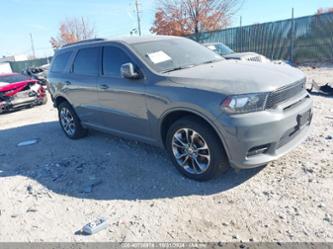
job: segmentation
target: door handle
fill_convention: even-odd
[[[68,81],[65,81],[66,86],[67,85],[71,85],[71,82],[67,80]]]
[[[105,90],[109,88],[109,86],[105,84],[101,84],[99,87],[101,88],[99,89]]]

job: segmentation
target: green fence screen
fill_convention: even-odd
[[[43,58],[30,60],[22,61],[9,62],[13,72],[21,72],[30,67],[37,67],[41,66],[50,62],[52,57],[47,57],[49,58]]]
[[[201,33],[190,36],[190,38],[202,43],[215,42],[223,42],[237,52],[243,52],[250,51],[262,54],[271,59],[278,60],[288,60],[300,63],[314,61],[318,62],[325,61],[333,61],[333,13],[328,13],[317,15],[304,17],[254,25],[232,28],[217,31]]]

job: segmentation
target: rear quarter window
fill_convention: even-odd
[[[69,59],[72,53],[72,51],[68,51],[70,52],[66,52],[56,55],[54,59],[53,60],[51,71],[52,72],[63,72],[65,69]]]

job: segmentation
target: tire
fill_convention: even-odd
[[[71,105],[67,102],[63,102],[59,104],[58,109],[58,114],[60,126],[61,126],[66,136],[70,138],[71,139],[78,139],[83,137],[87,135],[87,131],[86,129],[82,127],[81,123],[77,115]],[[67,126],[65,125],[68,124]]]
[[[38,106],[47,104],[48,100],[47,96],[46,95],[43,99],[39,100],[38,101],[35,105],[39,105]]]
[[[227,156],[219,138],[209,125],[198,118],[192,116],[188,116],[178,120],[169,127],[167,134],[165,144],[167,151],[178,171],[188,178],[199,181],[206,181],[218,176],[228,170],[229,164]],[[187,143],[186,134],[189,134],[190,143]],[[178,154],[178,160],[176,157]]]
[[[43,105],[47,104],[48,100],[48,98],[46,94],[43,99],[44,100],[42,100],[40,105]]]

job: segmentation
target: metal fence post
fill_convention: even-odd
[[[290,45],[290,50],[289,59],[292,64],[294,61],[294,44],[295,40],[294,42],[295,36],[295,25],[294,12],[294,8],[292,8],[291,26]]]
[[[240,28],[239,26],[240,34],[240,43],[239,44],[240,48],[240,52],[243,52],[243,48],[242,47],[243,43],[243,39],[242,24],[242,16],[240,16]]]

